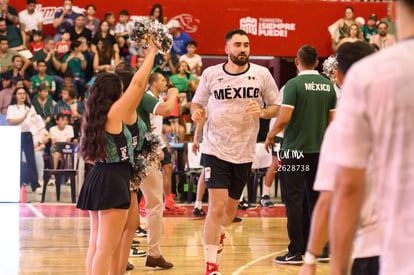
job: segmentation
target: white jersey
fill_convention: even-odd
[[[372,164],[370,165],[366,172],[366,185],[364,201],[360,217],[360,222],[354,241],[354,258],[364,258],[378,256],[381,254],[382,248],[380,244],[381,237],[380,230],[378,223],[378,208],[377,195],[373,179],[374,173]],[[325,133],[321,149],[319,160],[318,169],[314,185],[314,191],[334,191],[336,176],[338,169],[338,165],[332,162],[331,158],[335,151],[335,141],[337,137],[337,134],[335,130],[335,119],[328,127]]]
[[[379,195],[379,221],[383,231],[383,246],[381,257],[380,274],[414,274],[414,262],[411,255],[414,247],[414,92],[414,76],[412,68],[414,61],[414,39],[411,38],[400,42],[394,46],[363,59],[352,66],[346,77],[342,90],[343,91],[336,115],[338,136],[336,148],[335,161],[338,165],[359,169],[368,167],[369,157],[372,154],[375,174],[375,181]]]
[[[253,162],[255,157],[255,148],[257,136],[259,128],[259,118],[245,112],[249,100],[253,100],[259,103],[261,107],[273,105],[280,105],[281,103],[278,89],[274,80],[267,68],[254,64],[249,63],[249,67],[245,72],[238,74],[231,74],[225,71],[224,67],[225,63],[207,68],[202,75],[201,80],[192,102],[203,106],[207,106],[207,119],[203,136],[203,144],[202,153],[212,155],[222,160],[237,164],[244,163]]]
[[[152,132],[158,135],[160,139],[160,147],[162,148],[166,147],[162,134],[163,122],[163,116],[159,115],[156,115],[152,113],[150,115],[150,121],[153,128]],[[156,97],[151,90],[148,90],[147,93],[157,99],[160,103],[163,102],[165,101],[161,98]]]

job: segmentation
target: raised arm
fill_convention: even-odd
[[[167,116],[174,110],[176,100],[178,93],[178,89],[174,88],[170,88],[167,93],[168,99],[167,101],[159,103],[159,104],[156,109],[155,112],[156,115]]]

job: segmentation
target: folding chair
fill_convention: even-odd
[[[56,189],[56,195],[57,201],[60,201],[60,190],[62,182],[66,182],[70,178],[71,197],[72,203],[76,203],[76,181],[78,170],[78,166],[79,158],[78,154],[79,148],[79,143],[74,143],[58,142],[54,144],[57,152],[61,154],[61,158],[56,169],[53,169],[53,154],[51,154],[51,165],[52,169],[44,169],[42,198],[41,201],[43,203],[45,199],[48,182],[51,176],[54,175],[56,179],[55,185]]]

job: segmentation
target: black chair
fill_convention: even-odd
[[[79,158],[77,154],[79,150],[79,144],[75,143],[57,142],[55,145],[55,152],[61,153],[61,158],[56,169],[53,169],[54,166],[53,161],[53,153],[51,153],[51,165],[52,169],[44,169],[42,198],[41,200],[42,204],[45,200],[46,193],[48,182],[51,176],[54,175],[56,179],[55,185],[56,189],[56,195],[57,201],[60,201],[60,190],[62,182],[64,183],[70,178],[71,197],[72,203],[76,203],[76,179],[78,171],[78,166]]]

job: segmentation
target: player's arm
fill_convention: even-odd
[[[274,137],[284,129],[289,122],[292,116],[293,110],[294,112],[294,107],[292,106],[282,106],[281,109],[280,115],[278,116],[276,121],[272,129],[268,132],[265,144],[265,147],[268,153],[271,149],[271,145],[274,146]]]
[[[364,192],[365,186],[364,181],[365,169],[340,167],[337,177],[335,191],[332,198],[331,217],[329,224],[329,235],[331,242],[331,251],[332,259],[330,267],[330,274],[340,275],[344,274],[348,274],[349,263],[353,238],[358,225],[359,218],[364,196]]]
[[[265,119],[270,119],[279,115],[280,109],[280,105],[271,105],[260,109],[260,118]]]

